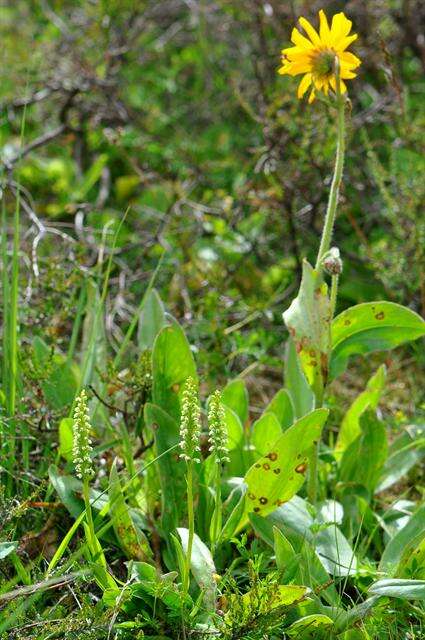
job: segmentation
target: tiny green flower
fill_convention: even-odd
[[[92,450],[90,437],[91,425],[88,412],[87,395],[84,388],[77,398],[74,413],[73,436],[73,460],[77,476],[82,479],[93,477],[94,473],[90,454]]]
[[[220,390],[216,390],[212,395],[210,399],[208,411],[209,433],[209,451],[215,454],[217,463],[221,464],[229,461],[228,452],[228,436],[225,418],[225,410],[222,402]]]
[[[179,457],[187,461],[201,462],[197,454],[200,450],[200,434],[201,430],[200,415],[200,410],[197,386],[193,378],[189,377],[185,382],[182,399],[181,419],[180,428],[180,445],[182,452]]]

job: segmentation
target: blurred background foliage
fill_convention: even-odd
[[[23,186],[22,325],[65,349],[78,302],[80,282],[111,249],[112,223],[128,212],[114,257],[106,327],[111,345],[116,348],[162,254],[162,261],[155,283],[169,310],[185,325],[205,379],[253,371],[258,381],[280,380],[285,330],[280,316],[297,290],[303,256],[315,259],[334,156],[333,116],[319,100],[311,106],[296,99],[296,80],[276,74],[282,47],[288,46],[292,26],[301,14],[313,20],[322,6],[329,15],[344,9],[360,36],[353,49],[363,60],[358,79],[349,86],[352,105],[343,193],[335,238],[345,262],[339,305],[386,298],[425,313],[424,249],[425,245],[423,128],[425,123],[425,42],[422,31],[425,5],[421,0],[292,1],[272,0],[19,0],[4,2],[1,11],[0,132],[1,164],[12,191],[17,181]],[[407,406],[418,397],[417,381],[403,383]],[[408,366],[415,348],[420,359],[419,345],[402,354]],[[23,150],[20,151],[21,124],[24,118]],[[374,360],[363,364],[373,372]]]

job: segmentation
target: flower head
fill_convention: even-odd
[[[192,460],[199,463],[200,461],[197,455],[200,449],[200,434],[201,430],[200,415],[200,410],[197,385],[192,377],[188,377],[185,383],[182,398],[181,418],[180,427],[180,445],[182,452],[179,457],[187,461]]]
[[[339,78],[339,91],[344,94],[347,89],[344,80],[356,77],[354,71],[361,63],[360,59],[350,52],[346,51],[347,47],[357,39],[357,34],[349,35],[352,23],[342,12],[334,15],[330,27],[324,11],[320,9],[319,16],[320,23],[319,34],[315,29],[306,19],[301,17],[298,21],[308,37],[304,37],[296,27],[292,30],[291,41],[295,46],[282,50],[282,66],[279,70],[280,74],[298,75],[305,74],[301,80],[298,89],[298,98],[302,98],[306,91],[311,87],[309,99],[310,104],[315,98],[316,91],[323,91],[327,96],[330,86],[337,94],[337,66]]]
[[[219,464],[229,461],[228,452],[228,436],[225,418],[225,411],[222,403],[220,391],[216,390],[211,396],[208,409],[209,435],[209,451],[215,454],[216,459]]]
[[[90,437],[91,425],[88,413],[87,395],[84,388],[77,398],[74,411],[73,438],[73,460],[77,475],[80,479],[89,478],[94,474],[90,454],[92,449]]]

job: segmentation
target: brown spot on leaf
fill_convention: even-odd
[[[257,513],[261,510],[260,509],[259,507],[254,507],[254,512]]]
[[[381,320],[385,318],[385,313],[382,311],[378,312],[375,316],[375,317],[377,320]]]
[[[351,320],[347,319],[344,321],[344,325],[347,326],[351,325]]]
[[[249,499],[251,500],[255,500],[256,498],[256,497],[253,493],[249,493],[248,496]]]
[[[295,468],[295,472],[300,474],[304,474],[306,472],[307,468],[307,464],[306,463],[302,463],[296,466],[298,467]]]
[[[266,457],[272,461],[276,461],[278,457],[278,454],[275,452],[270,452]]]
[[[262,465],[264,470],[270,470],[270,464],[266,463],[265,463]]]
[[[264,505],[268,503],[268,499],[265,497],[260,497],[259,502],[260,500],[260,504]]]
[[[277,475],[280,474],[281,470],[280,468],[275,468],[273,472]]]
[[[255,468],[261,468],[261,464],[257,463],[256,465],[255,463]]]
[[[176,383],[172,386],[172,389],[174,393],[178,393],[180,388],[180,384]]]

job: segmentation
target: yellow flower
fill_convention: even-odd
[[[295,46],[282,50],[282,66],[279,70],[279,74],[288,74],[293,76],[305,73],[298,87],[298,98],[302,98],[311,85],[311,92],[309,98],[309,104],[315,99],[316,90],[323,91],[327,96],[330,86],[336,93],[335,61],[339,61],[340,92],[345,93],[347,89],[344,80],[351,79],[357,76],[353,72],[361,63],[360,59],[346,50],[349,45],[357,39],[357,34],[349,35],[352,23],[342,12],[333,16],[330,28],[324,11],[320,10],[319,15],[320,23],[319,34],[305,18],[300,17],[299,22],[309,38],[301,34],[297,27],[292,30],[291,41]]]

